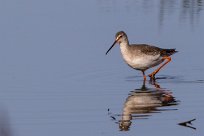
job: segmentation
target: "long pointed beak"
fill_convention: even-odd
[[[117,40],[115,40],[111,47],[110,47],[106,53],[106,55],[107,55],[109,51],[113,48],[114,45],[116,44]]]

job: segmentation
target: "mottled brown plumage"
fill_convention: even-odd
[[[175,53],[176,52],[178,52],[174,49],[163,49],[152,45],[144,44],[134,44],[130,45],[131,50],[134,52],[134,50],[142,51],[140,52],[143,53],[147,55],[156,55],[161,54],[161,56],[169,56]]]

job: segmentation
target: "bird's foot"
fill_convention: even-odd
[[[148,75],[149,76],[151,80],[155,80],[155,73],[154,72]]]

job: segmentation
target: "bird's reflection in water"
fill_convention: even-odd
[[[149,116],[154,113],[160,113],[161,111],[168,110],[177,110],[175,109],[163,109],[158,107],[168,106],[177,105],[178,103],[175,99],[170,91],[165,89],[160,88],[160,84],[159,86],[158,84],[154,82],[150,84],[154,86],[153,88],[149,88],[143,83],[142,87],[139,89],[135,89],[133,92],[132,90],[124,103],[123,111],[121,115],[121,120],[119,120],[119,127],[121,131],[128,131],[131,125],[133,119],[145,119]]]

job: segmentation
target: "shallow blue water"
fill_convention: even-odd
[[[143,136],[154,135],[188,135],[203,135],[202,125],[204,121],[203,110],[204,104],[203,93],[204,78],[203,50],[204,20],[203,1],[185,0],[186,1],[169,0],[171,1],[159,0],[152,1],[148,0],[127,0],[123,1],[109,0],[70,1],[60,0],[56,1],[40,0],[33,0],[29,1],[23,0],[9,0],[1,2],[0,15],[1,19],[0,24],[0,120],[0,128],[5,131],[1,135],[22,136],[87,135],[139,135]],[[115,33],[120,30],[124,30],[127,33],[130,43],[146,43],[155,45],[164,48],[176,48],[179,52],[172,56],[172,60],[157,76],[162,79],[156,80],[162,89],[170,93],[178,101],[177,105],[158,107],[159,113],[150,113],[148,117],[144,119],[133,118],[129,131],[120,131],[118,122],[121,118],[125,102],[132,92],[136,89],[140,89],[143,84],[141,73],[129,68],[123,61],[117,46],[106,56],[105,53],[113,42]],[[192,125],[196,130],[187,127],[179,126],[178,123],[189,120],[196,118]],[[147,81],[146,85],[148,88],[155,89],[155,87]],[[146,74],[151,73],[154,69],[149,69]],[[137,117],[137,113],[132,115]]]

